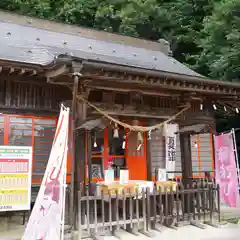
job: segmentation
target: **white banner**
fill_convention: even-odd
[[[176,157],[176,139],[177,141],[176,135],[177,137],[176,132],[178,132],[178,124],[166,124],[165,129],[164,135],[165,137],[165,149],[166,167],[166,171],[169,172],[173,172],[175,171]],[[175,173],[169,173],[167,174],[168,178],[174,178]]]
[[[66,175],[66,166],[68,146],[68,137],[69,115],[69,109],[62,106],[54,139],[49,159],[44,176],[36,201],[22,239],[25,240],[58,240],[63,239],[64,223],[65,201]]]
[[[31,187],[32,165],[32,147],[14,146],[0,146],[0,211],[8,211],[29,210],[31,201]]]

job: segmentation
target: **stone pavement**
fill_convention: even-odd
[[[191,239],[198,240],[239,240],[240,238],[240,225],[227,224],[221,228],[214,228],[209,226],[205,229],[203,230],[193,226],[188,226],[182,227],[177,230],[162,227],[161,232],[154,232],[155,236],[151,238],[152,239],[157,240],[193,240]],[[149,240],[150,238],[149,238],[141,234],[137,236],[133,236],[133,235],[123,231],[121,231],[121,235],[120,233],[117,237],[105,237],[101,239],[106,240],[118,240],[116,239],[125,240]]]
[[[225,220],[227,219],[236,218],[240,219],[240,210],[239,206],[238,208],[230,208],[225,206],[221,206],[221,219]]]
[[[187,226],[179,228],[176,230],[164,227],[165,226],[157,226],[160,231],[161,232],[153,231],[154,235],[152,238],[149,238],[139,233],[138,236],[133,235],[123,230],[118,233],[117,237],[102,237],[102,240],[147,240],[151,239],[155,240],[193,240],[191,239],[198,240],[240,240],[240,225],[229,223],[221,226],[221,228],[214,228],[210,226],[203,230],[199,228],[192,226]],[[13,217],[9,223],[8,223],[3,219],[0,218],[0,240],[20,240],[23,234],[24,230],[24,226],[20,224],[22,220],[20,217]],[[235,218],[240,219],[240,209],[221,208],[222,215],[222,219]],[[71,237],[66,236],[66,240],[72,240]]]
[[[193,240],[191,239],[198,240],[239,240],[240,232],[240,225],[232,224],[227,224],[219,228],[214,228],[210,226],[203,230],[193,226],[188,226],[182,227],[177,230],[172,229],[164,227],[159,227],[162,232],[153,231],[154,237],[150,238],[139,233],[138,236],[133,235],[123,230],[118,233],[117,237],[102,237],[101,240],[147,240],[151,239],[156,240],[175,240],[173,239],[180,240]],[[5,231],[0,233],[0,240],[20,240],[24,230],[24,226],[17,226],[19,227],[11,228],[7,231]],[[65,238],[71,240],[71,238]]]

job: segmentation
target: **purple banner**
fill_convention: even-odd
[[[238,184],[237,171],[235,155],[234,150],[234,146],[233,141],[232,132],[214,136],[215,154],[215,164],[216,178],[216,182],[220,187],[220,200],[226,204],[230,207],[237,207],[238,197],[239,197],[238,188]]]

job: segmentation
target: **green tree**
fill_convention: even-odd
[[[201,48],[198,44],[201,30],[203,29],[203,21],[206,16],[210,15],[213,7],[213,0],[172,0],[168,1],[164,0],[114,0],[110,1],[102,1],[97,10],[95,21],[95,27],[131,36],[155,40],[163,38],[169,41],[172,47],[174,56],[180,61],[192,65],[196,65],[196,59],[194,56],[200,52]]]
[[[187,64],[193,67],[196,63],[195,55],[201,53],[201,48],[198,43],[199,43],[200,33],[203,28],[203,21],[205,17],[210,15],[212,11],[214,3],[214,0],[174,0],[166,3],[167,12],[170,14],[170,18],[174,24],[174,28],[172,30],[171,28],[172,36],[170,40],[172,48],[174,55],[178,60]]]
[[[204,27],[201,33],[201,38],[199,42],[199,46],[202,50],[199,56],[196,56],[197,60],[197,69],[213,78],[232,81],[239,81],[240,77],[240,0],[223,0],[216,3],[212,14],[210,17],[206,17],[204,21]]]

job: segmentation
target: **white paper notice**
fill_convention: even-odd
[[[108,183],[113,183],[114,181],[114,170],[112,169],[108,169],[110,170],[105,170],[104,173],[105,173],[104,176],[104,182],[110,184]]]
[[[157,181],[167,181],[167,174],[165,169],[160,169],[159,167],[158,172],[158,177]]]
[[[128,183],[129,179],[129,170],[120,170],[120,184]]]

